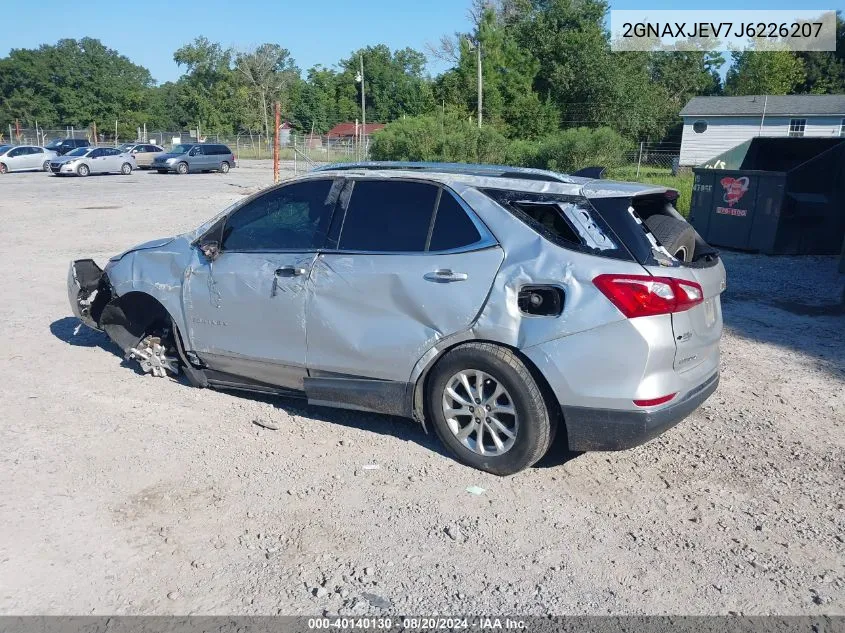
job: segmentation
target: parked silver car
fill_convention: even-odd
[[[165,153],[165,149],[157,145],[146,143],[133,143],[121,144],[118,149],[122,152],[130,154],[134,156],[138,169],[145,169],[151,168],[153,162],[156,157]]]
[[[137,166],[134,156],[114,148],[83,147],[73,150],[65,155],[54,158],[50,163],[50,171],[57,176],[68,175],[88,176],[90,174],[119,173],[130,175]]]
[[[22,146],[0,145],[0,174],[21,171],[34,171],[39,170],[48,171],[50,161],[56,157],[56,153],[39,146],[20,145]]]
[[[444,443],[463,463],[498,474],[511,474],[532,465],[545,453],[557,428],[573,450],[618,450],[640,444],[680,421],[715,391],[719,380],[720,294],[725,288],[725,271],[717,252],[706,244],[672,206],[678,192],[664,187],[578,178],[545,171],[503,167],[439,164],[368,163],[332,166],[273,187],[237,203],[191,233],[145,243],[112,258],[103,270],[90,258],[72,262],[67,280],[71,310],[88,326],[102,330],[148,373],[161,377],[183,371],[194,386],[305,396],[309,403],[408,416],[432,425]]]
[[[220,144],[195,143],[174,145],[168,153],[156,155],[151,164],[151,168],[156,170],[160,173],[175,172],[179,174],[186,174],[190,172],[197,172],[218,171],[222,173],[227,173],[229,169],[236,166],[234,154],[228,146]]]

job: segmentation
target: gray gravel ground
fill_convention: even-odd
[[[445,454],[434,437],[402,419],[306,406],[300,402],[194,389],[179,381],[146,377],[124,362],[103,335],[87,330],[71,319],[64,286],[69,259],[89,255],[101,260],[135,243],[188,229],[272,178],[268,163],[250,163],[230,173],[177,177],[150,173],[62,180],[41,173],[0,176],[0,216],[3,227],[0,380],[4,416],[0,425],[0,614],[234,614],[403,613],[636,614],[845,614],[845,315],[841,307],[842,281],[833,258],[776,258],[728,253],[721,387],[708,403],[680,425],[645,446],[619,453],[568,454],[559,443],[536,468],[510,478],[499,478],[462,467]],[[279,427],[275,431],[254,425],[256,418]]]

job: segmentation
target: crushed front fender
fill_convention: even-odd
[[[71,262],[68,273],[67,283],[68,297],[72,312],[82,323],[91,328],[101,330],[98,323],[99,314],[109,298],[101,295],[105,289],[102,287],[103,271],[92,259],[79,259]]]

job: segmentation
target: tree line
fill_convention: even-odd
[[[474,119],[477,101],[476,74],[479,48],[484,85],[483,122],[508,139],[538,140],[567,128],[608,127],[625,139],[659,141],[678,133],[678,112],[693,95],[845,93],[845,27],[838,15],[836,52],[733,52],[724,83],[718,71],[727,61],[719,52],[612,52],[605,21],[609,5],[603,0],[474,0],[471,32],[447,35],[427,52],[448,62],[449,69],[433,78],[426,73],[427,54],[410,48],[395,50],[380,44],[355,51],[332,67],[317,65],[302,73],[288,49],[271,42],[239,52],[201,37],[177,49],[172,57],[183,73],[178,80],[157,85],[148,70],[93,38],[65,39],[33,49],[13,49],[0,63],[0,130],[18,120],[24,127],[86,127],[95,123],[100,130],[113,130],[116,121],[121,138],[133,137],[139,125],[151,130],[185,130],[199,125],[204,134],[265,133],[271,130],[272,102],[279,100],[284,118],[302,132],[326,133],[335,123],[360,119],[360,82],[356,81],[360,56],[364,62],[367,121],[384,123],[428,116],[431,124]]]

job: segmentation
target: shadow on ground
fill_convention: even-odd
[[[233,390],[226,391],[237,397],[269,404],[282,410],[291,415],[305,416],[313,419],[394,437],[403,441],[414,442],[435,453],[451,458],[429,423],[427,433],[420,425],[409,419],[372,413],[309,405],[302,399],[253,393]],[[70,345],[83,347],[98,348],[123,358],[122,350],[103,333],[86,327],[76,317],[65,317],[50,323],[50,331],[58,339]],[[565,431],[561,428],[554,439],[548,453],[536,464],[534,468],[549,468],[562,465],[581,454],[568,451]],[[121,365],[143,374],[136,362],[123,360]],[[190,387],[183,374],[178,380],[184,387]]]

